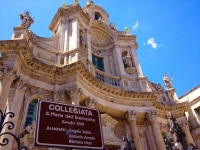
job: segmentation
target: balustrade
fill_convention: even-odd
[[[105,73],[97,69],[95,69],[96,73],[96,78],[100,81],[112,86],[119,87],[120,87],[120,77],[113,76]]]

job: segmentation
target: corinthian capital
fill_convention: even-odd
[[[67,92],[70,97],[70,99],[79,98],[82,94],[81,88],[79,88],[76,86],[73,87],[68,90],[67,91]]]
[[[136,120],[137,111],[136,113],[136,111],[128,110],[125,114],[126,119],[130,121],[131,120]]]
[[[18,79],[17,71],[12,68],[10,69],[7,67],[5,67],[3,71],[3,76],[11,80],[12,81],[16,79],[17,77]]]
[[[156,121],[157,119],[157,112],[155,111],[147,111],[146,116],[150,121]]]
[[[96,99],[87,98],[89,99],[84,100],[83,105],[89,107],[94,108],[97,103],[95,100]]]

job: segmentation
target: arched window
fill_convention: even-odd
[[[99,12],[95,12],[95,18],[93,19],[97,20],[101,17],[102,20],[102,16]]]
[[[102,71],[104,71],[103,58],[95,56],[96,55],[92,55],[92,60],[93,64],[97,67],[96,68]]]
[[[25,127],[29,124],[33,123],[32,122],[32,121],[36,121],[36,115],[37,109],[38,101],[39,100],[35,99],[29,104],[27,116],[26,118]]]

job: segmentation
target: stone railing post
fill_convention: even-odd
[[[158,150],[164,150],[166,149],[163,138],[161,134],[157,120],[157,112],[155,111],[148,111],[146,115],[146,116],[149,120],[150,121],[153,132],[154,137],[157,149]]]
[[[1,86],[0,91],[1,89],[0,94],[0,110],[4,111],[8,97],[10,90],[11,85],[12,83],[18,76],[16,72],[13,68],[9,69],[7,67],[2,71],[0,72],[2,73],[0,73],[3,78],[2,82],[1,80],[1,84],[2,88]]]
[[[79,98],[82,94],[81,89],[75,86],[75,87],[70,88],[67,92],[70,98],[72,104],[75,105],[79,105]]]
[[[131,136],[135,143],[136,147],[137,150],[142,150],[142,145],[141,140],[140,138],[138,129],[136,123],[136,118],[137,112],[135,111],[130,111],[130,110],[126,112],[125,116],[127,119],[129,123],[131,132]]]

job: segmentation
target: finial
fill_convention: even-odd
[[[125,27],[125,31],[129,30],[128,27]]]
[[[62,7],[66,7],[66,3],[64,2],[62,2]]]
[[[78,0],[74,0],[74,3],[78,3]]]

